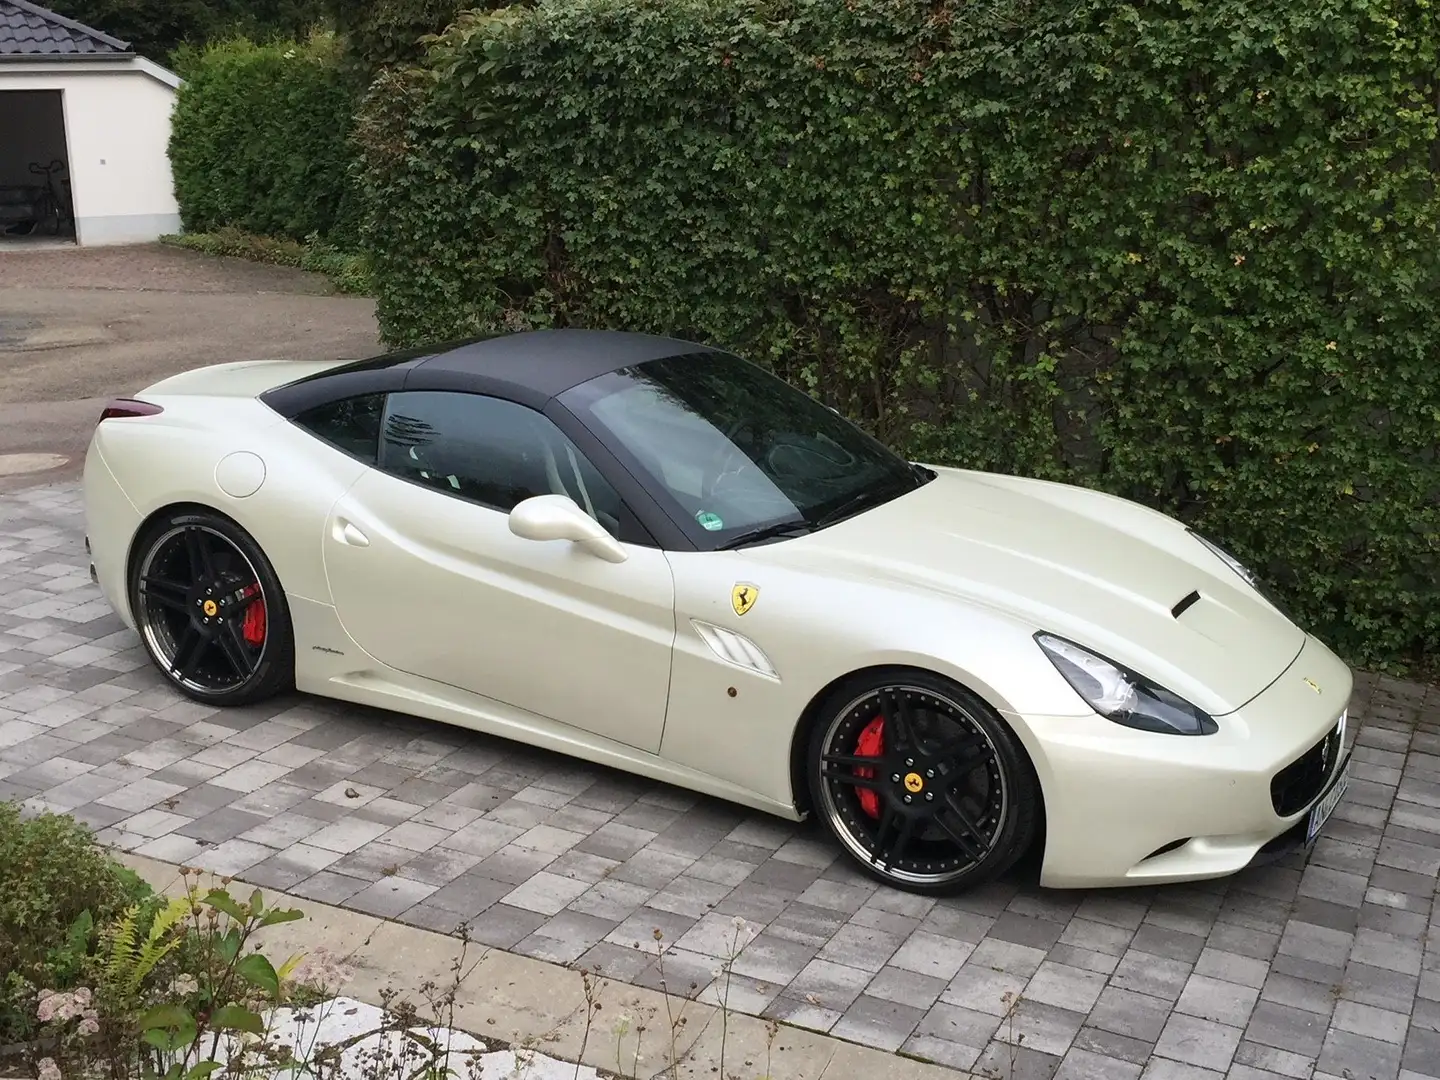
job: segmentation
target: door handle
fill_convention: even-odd
[[[349,546],[362,547],[367,547],[369,543],[368,537],[358,528],[353,524],[343,519],[337,519],[334,524],[333,535],[336,541]]]

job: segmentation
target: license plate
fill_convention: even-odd
[[[1348,786],[1348,773],[1351,757],[1347,754],[1329,788],[1316,804],[1312,808],[1309,815],[1307,829],[1307,845],[1313,843],[1343,797]]]

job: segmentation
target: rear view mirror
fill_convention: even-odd
[[[535,541],[568,540],[585,548],[597,557],[613,563],[620,563],[629,558],[625,548],[598,522],[587,514],[569,497],[557,494],[546,494],[525,499],[513,508],[508,517],[510,531],[516,536]]]

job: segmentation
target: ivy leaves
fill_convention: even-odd
[[[770,365],[916,457],[1092,484],[1182,516],[1267,573],[1300,619],[1356,662],[1396,667],[1440,649],[1440,204],[1435,193],[1437,19],[1423,0],[1226,0],[1120,5],[1100,0],[1038,0],[1030,5],[807,0],[573,0],[462,16],[418,67],[382,76],[362,111],[368,244],[377,276],[382,331],[391,342],[416,342],[489,329],[578,324],[656,331],[722,343]]]

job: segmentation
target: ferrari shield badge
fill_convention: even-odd
[[[743,616],[753,607],[758,598],[759,587],[748,583],[737,583],[732,588],[731,599],[733,608],[737,616]]]

